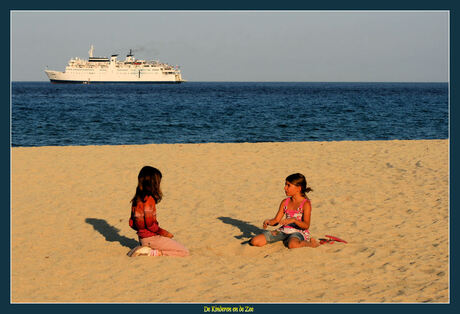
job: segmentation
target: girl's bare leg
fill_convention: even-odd
[[[320,245],[318,241],[315,238],[311,237],[309,242],[307,241],[302,241],[307,243],[306,247],[307,245],[307,247],[311,247],[315,248],[319,246]]]
[[[317,240],[313,238],[310,239],[310,241],[302,241],[297,238],[291,238],[288,243],[288,247],[291,249],[296,248],[306,247],[310,247],[315,248],[319,246],[319,244]]]
[[[259,247],[264,246],[267,242],[265,237],[264,234],[259,234],[250,240],[251,245]]]

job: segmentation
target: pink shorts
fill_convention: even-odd
[[[168,256],[177,256],[184,257],[189,255],[189,250],[178,242],[170,238],[161,236],[159,235],[146,238],[140,238],[139,240],[142,246],[148,246],[152,248],[152,249],[156,249],[162,251],[163,255]]]

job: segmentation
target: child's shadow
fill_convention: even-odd
[[[93,226],[94,229],[104,236],[107,241],[112,242],[119,242],[123,246],[127,247],[131,249],[139,245],[139,242],[131,238],[124,236],[120,236],[119,233],[120,230],[108,224],[105,220],[101,219],[93,218],[85,218],[85,222]]]
[[[242,233],[243,234],[235,236],[236,239],[242,239],[244,238],[249,239],[240,243],[243,244],[249,243],[250,239],[255,236],[263,232],[263,229],[261,229],[244,221],[228,217],[218,217],[218,219],[227,224],[229,224],[239,228]]]

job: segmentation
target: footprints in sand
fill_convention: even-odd
[[[398,170],[404,171],[404,172],[408,170],[406,170],[401,168],[395,168],[395,167],[394,165],[388,162],[386,164],[387,169],[388,168],[393,168],[397,169]],[[419,160],[414,164],[416,168],[422,168],[423,166],[422,162]]]
[[[362,248],[359,248],[357,253],[362,253],[367,255],[367,258],[370,258],[374,256],[376,252],[376,249],[374,248],[364,247],[360,247]]]
[[[391,163],[387,162],[386,165],[386,167],[390,169],[394,169],[399,172],[402,173],[408,172],[406,171],[408,170],[401,168],[397,168],[393,165]]]

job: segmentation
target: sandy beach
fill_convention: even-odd
[[[406,141],[318,142],[130,145],[126,146],[17,147],[11,149],[11,302],[154,303],[190,302],[305,303],[449,303],[449,140],[412,140]],[[280,242],[260,248],[250,246],[245,242],[261,231],[263,220],[274,216],[284,195],[284,178],[294,172],[303,173],[314,191],[309,194],[312,204],[311,232],[314,237],[333,235],[345,239],[348,243],[325,244],[317,248],[288,249]],[[130,202],[135,190],[139,169],[146,164],[162,170],[164,199],[157,207],[159,224],[173,233],[191,252],[190,257],[129,257],[125,254],[137,244],[137,235],[129,226]]]

